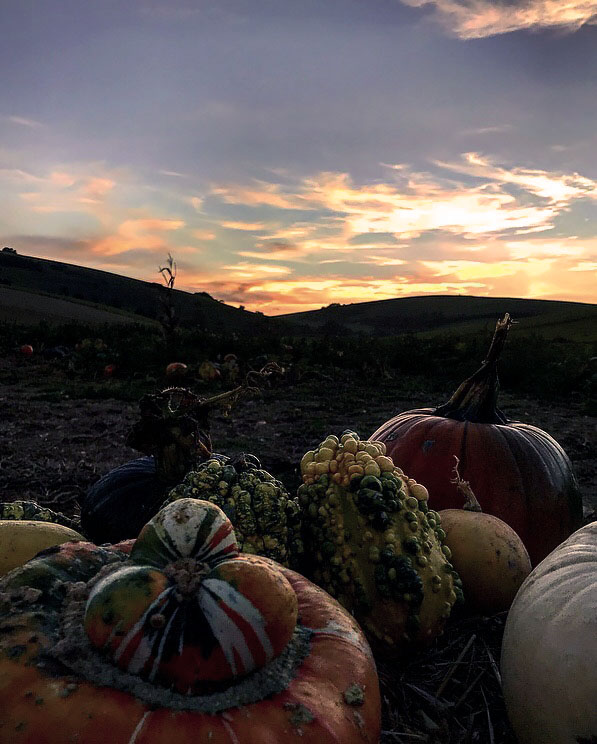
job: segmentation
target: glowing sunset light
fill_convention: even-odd
[[[528,240],[527,242],[517,241],[508,241],[506,245],[512,258],[517,260],[543,256],[566,257],[575,257],[582,256],[589,252],[597,250],[597,238],[589,241],[578,240],[576,237],[572,236],[565,240]]]
[[[176,288],[207,293],[222,301],[271,314],[319,308],[325,305],[428,294],[535,297],[597,303],[597,42],[597,0],[343,0],[291,2],[228,0],[131,0],[127,3],[14,2],[3,16],[3,74],[0,79],[0,219],[2,244],[24,253],[159,282],[158,268],[170,253],[178,265]]]
[[[91,251],[97,254],[110,256],[132,250],[139,249],[165,252],[167,244],[161,234],[169,231],[178,230],[186,224],[181,220],[167,219],[145,218],[143,219],[130,219],[123,222],[118,228],[117,233],[99,240],[91,245]]]
[[[224,221],[220,223],[221,227],[229,229],[238,230],[242,230],[252,232],[256,232],[260,231],[264,229],[265,225],[266,224],[258,222],[250,223],[252,222],[230,221]]]
[[[436,276],[454,276],[462,280],[469,280],[488,279],[512,275],[522,271],[534,275],[548,271],[554,262],[550,259],[531,259],[527,261],[510,261],[494,263],[485,263],[470,261],[426,261],[420,262]]]
[[[223,266],[222,268],[233,273],[242,275],[246,277],[256,277],[262,275],[278,274],[282,275],[291,273],[291,269],[283,266],[274,266],[262,264],[251,264],[243,262],[238,263],[240,264]]]
[[[597,0],[527,0],[518,6],[510,4],[498,5],[491,0],[401,0],[405,4],[413,7],[434,6],[437,12],[439,20],[463,39],[482,38],[498,34],[503,34],[523,29],[558,27],[574,30],[579,28],[584,24],[595,24],[597,17]]]

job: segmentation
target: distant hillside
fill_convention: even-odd
[[[334,304],[322,309],[271,317],[233,307],[215,299],[205,292],[191,293],[173,290],[174,304],[183,327],[253,335],[273,334],[304,335],[334,334],[397,335],[408,333],[427,335],[451,333],[465,334],[492,330],[497,318],[508,312],[521,324],[516,333],[535,332],[547,338],[562,338],[585,342],[597,342],[597,304],[511,298],[494,298],[463,296],[430,296],[402,298],[344,305]],[[160,299],[167,291],[160,282],[146,282],[99,270],[0,250],[0,320],[15,320],[23,323],[80,321],[86,323],[156,323],[160,309]]]
[[[82,301],[73,301],[29,290],[15,289],[7,287],[0,282],[0,321],[14,322],[25,325],[35,324],[43,320],[49,323],[58,324],[68,324],[74,320],[87,325],[120,324],[140,324],[157,325],[157,322],[139,315],[105,307]]]
[[[314,332],[395,335],[409,332],[428,335],[450,332],[466,333],[493,328],[498,317],[507,312],[521,324],[517,332],[536,332],[548,338],[562,337],[587,342],[597,341],[597,305],[572,302],[510,298],[494,298],[463,296],[425,296],[393,299],[344,305],[334,304],[319,310],[276,316],[281,320],[310,329]]]
[[[61,323],[69,321],[79,321],[87,323],[156,321],[160,310],[160,299],[167,291],[163,284],[142,281],[95,269],[0,250],[0,320],[16,320],[20,322],[37,322],[43,318],[50,322]],[[173,293],[175,310],[183,327],[195,327],[216,332],[235,330],[240,333],[266,333],[278,323],[260,314],[238,309],[223,303],[202,292],[194,294],[174,289]],[[29,303],[22,293],[28,293]]]

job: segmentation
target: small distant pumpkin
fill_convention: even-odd
[[[185,376],[188,372],[188,367],[186,364],[179,362],[172,362],[167,365],[165,371],[166,377],[171,378],[179,378]]]
[[[453,482],[466,499],[462,509],[448,509],[438,512],[445,543],[451,551],[451,562],[461,578],[465,604],[470,610],[489,615],[495,614],[509,609],[521,585],[531,571],[531,562],[527,551],[521,539],[509,525],[494,515],[484,513],[468,482],[462,480],[458,471],[458,457],[455,462]]]
[[[20,351],[22,355],[27,356],[31,356],[33,353],[33,347],[29,344],[25,344],[20,347]]]
[[[212,381],[220,378],[221,374],[219,369],[210,361],[206,360],[199,366],[198,373],[200,378],[205,381]]]
[[[103,371],[104,377],[109,378],[113,376],[116,371],[117,368],[115,364],[109,364],[105,366]]]

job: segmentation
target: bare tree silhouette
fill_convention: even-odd
[[[177,266],[171,254],[169,252],[165,265],[159,267],[159,272],[162,276],[164,282],[164,286],[160,288],[159,298],[161,311],[159,317],[162,327],[166,343],[167,350],[170,355],[175,354],[177,350],[177,331],[180,320],[176,311],[174,299],[174,287],[177,274]]]

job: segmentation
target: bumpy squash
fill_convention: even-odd
[[[331,597],[301,576],[265,558],[239,555],[231,526],[219,508],[207,502],[184,498],[169,505],[145,528],[134,545],[98,547],[89,543],[69,543],[28,563],[0,580],[0,693],[3,703],[0,744],[41,741],[51,744],[73,741],[98,744],[108,738],[113,744],[187,742],[255,744],[281,741],[324,744],[376,744],[380,731],[380,700],[376,671],[369,646],[354,619]]]
[[[385,454],[384,443],[360,441],[356,432],[345,432],[340,439],[332,434],[315,449],[306,453],[300,462],[303,481],[298,493],[303,514],[306,560],[312,561],[307,573],[355,615],[372,641],[387,650],[400,654],[417,645],[429,642],[440,633],[458,597],[462,598],[460,579],[449,561],[450,551],[442,542],[441,521],[437,513],[427,508],[428,493],[424,486],[405,476]]]
[[[0,520],[29,520],[45,522],[49,522],[62,525],[76,531],[80,531],[80,526],[78,522],[68,517],[61,513],[42,506],[35,502],[23,500],[0,503]]]
[[[536,567],[521,586],[506,620],[501,653],[501,675],[507,712],[520,744],[593,744],[597,739],[597,521],[581,528],[559,546]]]
[[[168,494],[168,502],[181,498],[205,499],[221,507],[233,524],[241,552],[268,557],[286,566],[298,568],[303,554],[300,509],[297,498],[289,495],[282,483],[262,468],[258,459],[252,455],[241,455],[234,458],[223,457],[210,459],[201,464],[186,476],[183,482]]]
[[[510,525],[522,539],[534,566],[582,524],[582,497],[569,459],[560,445],[546,432],[529,424],[508,420],[497,406],[498,383],[497,362],[511,323],[508,314],[498,323],[491,347],[480,369],[461,384],[447,403],[436,408],[416,409],[400,413],[383,424],[369,438],[385,442],[388,454],[395,463],[428,488],[431,506],[436,510],[460,507],[461,501],[457,488],[449,481],[455,455],[460,459],[462,477],[469,482],[485,513],[494,515]]]

